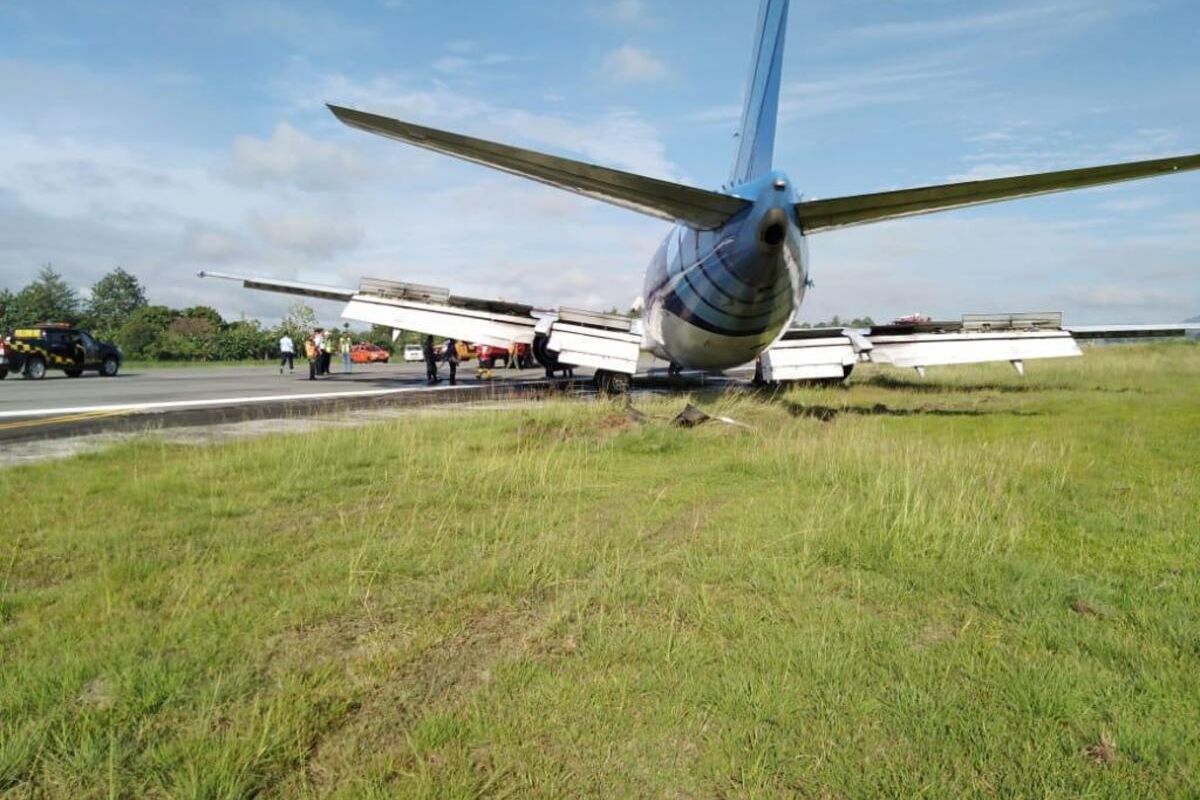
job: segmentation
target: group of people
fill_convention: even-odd
[[[434,339],[433,335],[427,335],[423,341],[422,350],[426,369],[428,385],[435,385],[440,382],[439,370],[438,366],[439,354],[434,344]],[[456,385],[457,368],[460,361],[456,339],[447,339],[441,351],[441,358],[447,365],[449,373],[449,385]]]
[[[351,358],[352,340],[348,332],[329,331],[317,327],[303,342],[303,351],[309,365],[309,379],[314,380],[321,376],[330,374],[331,359],[335,350],[341,354],[344,374],[351,372]],[[456,339],[447,339],[441,349],[435,347],[433,335],[427,335],[422,346],[428,385],[435,385],[441,382],[439,371],[439,360],[447,364],[449,385],[457,384],[457,367],[461,360]],[[294,371],[295,346],[290,336],[285,334],[278,340],[281,354],[280,375],[286,368],[289,373]],[[564,374],[573,373],[569,367]]]
[[[309,379],[314,381],[317,377],[330,374],[332,356],[335,350],[341,354],[344,375],[351,372],[351,351],[353,342],[348,332],[344,331],[335,337],[336,331],[327,331],[322,328],[316,328],[303,342],[304,353],[309,365]],[[280,374],[284,374],[285,366],[289,373],[294,371],[295,346],[290,336],[285,333],[279,341],[281,355]]]

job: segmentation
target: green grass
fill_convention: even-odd
[[[651,420],[631,424],[618,406],[562,402],[530,410],[418,416],[358,428],[193,447],[146,439],[70,460],[0,472],[6,514],[0,519],[0,796],[164,796],[1135,797],[1200,795],[1200,346],[1151,345],[1091,350],[1084,360],[1030,364],[1025,380],[1000,367],[933,370],[924,383],[907,373],[862,371],[848,389],[796,390],[778,397],[698,397],[696,403],[754,426],[667,427],[682,398],[640,404]]]

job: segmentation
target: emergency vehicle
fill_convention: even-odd
[[[86,370],[96,370],[101,376],[112,377],[118,373],[122,360],[121,349],[110,343],[97,341],[86,331],[62,323],[42,323],[18,329],[7,339],[0,339],[0,379],[6,378],[10,372],[19,372],[27,379],[39,380],[45,376],[47,369],[62,369],[68,377],[79,377]]]

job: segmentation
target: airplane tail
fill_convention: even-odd
[[[772,169],[775,137],[780,90],[782,61],[785,43],[789,0],[761,0],[759,11],[755,45],[741,127],[739,132],[736,159],[730,180],[732,185],[738,185],[767,173]]]

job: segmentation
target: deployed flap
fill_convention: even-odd
[[[1069,332],[1061,330],[1037,331],[923,333],[900,335],[869,336],[870,349],[864,355],[872,362],[922,370],[929,366],[1009,361],[1015,365],[1027,360],[1050,358],[1075,357],[1083,355]]]
[[[553,186],[671,221],[681,221],[703,229],[715,229],[751,204],[747,201],[727,195],[449,132],[433,129],[370,113],[329,105],[330,109],[341,121],[349,126],[541,182]]]
[[[798,222],[805,233],[814,233],[835,228],[868,223],[1018,198],[1084,188],[1200,169],[1200,154],[1171,158],[959,183],[797,203],[795,207]]]
[[[342,314],[344,318],[362,322],[502,348],[509,348],[518,343],[530,344],[533,340],[536,321],[533,317],[488,312],[446,305],[397,300],[369,295],[357,295],[349,302]]]

